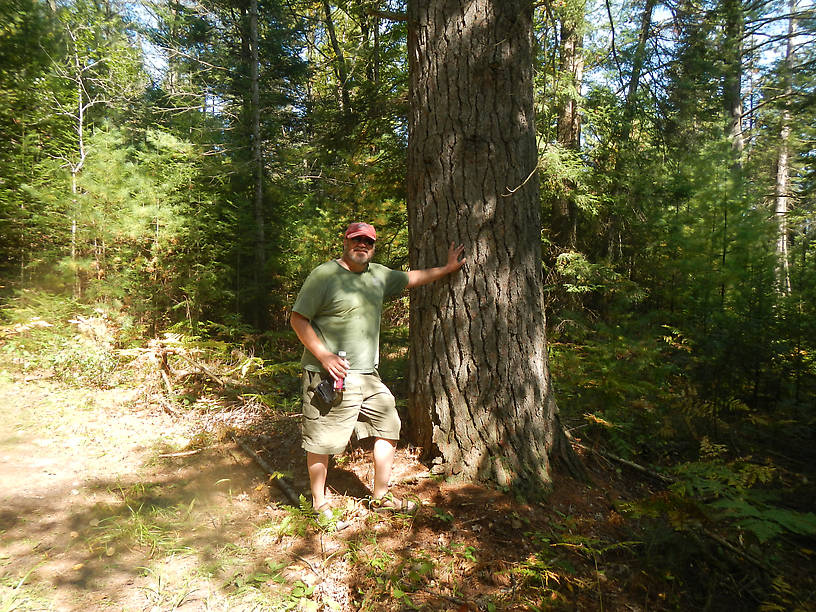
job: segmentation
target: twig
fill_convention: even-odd
[[[163,402],[161,402],[161,406],[164,411],[168,414],[175,418],[181,418],[181,415],[176,411],[171,408],[167,403]]]
[[[381,10],[372,9],[368,11],[368,15],[373,16],[392,21],[401,22],[407,22],[407,14],[402,12]]]
[[[158,457],[162,458],[181,457],[193,455],[201,452],[204,449],[193,449],[195,450],[184,451],[173,453],[158,454]]]
[[[314,565],[307,559],[301,555],[294,553],[290,554],[290,558],[292,558],[302,562],[321,580],[325,578],[324,574],[316,569]]]
[[[524,186],[534,175],[538,169],[538,166],[536,165],[524,181],[515,188],[510,188],[509,186],[505,186],[507,193],[500,194],[503,197],[509,197]]]
[[[420,585],[419,588],[433,596],[440,598],[445,599],[460,606],[467,605],[468,602],[459,598],[434,591],[424,585]]]
[[[771,568],[759,559],[732,544],[727,540],[717,534],[712,532],[707,529],[703,529],[703,533],[710,538],[729,550],[745,559],[759,568],[769,572]]]
[[[272,468],[269,464],[254,451],[242,440],[236,436],[232,436],[234,441],[250,456],[261,466],[263,470],[271,476],[276,475],[278,477],[272,478],[278,487],[292,504],[297,507],[300,504],[299,497],[294,490],[282,476],[277,475],[277,471]]]

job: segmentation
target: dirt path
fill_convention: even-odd
[[[156,410],[135,410],[127,391],[90,391],[73,389],[48,381],[26,381],[6,372],[0,372],[0,610],[96,610],[239,609],[244,605],[222,589],[236,577],[251,574],[255,562],[253,538],[269,507],[262,473],[240,450],[229,444],[212,444],[190,456],[160,457],[190,447],[192,433],[183,424]]]
[[[293,413],[247,408],[191,411],[176,419],[155,408],[140,408],[134,391],[77,389],[49,380],[27,381],[0,368],[0,610],[249,611],[309,610],[314,612],[426,610],[532,610],[546,598],[552,609],[597,609],[600,596],[608,610],[667,609],[650,594],[658,591],[599,576],[598,558],[585,553],[584,539],[595,548],[626,538],[603,490],[575,482],[556,489],[545,504],[524,504],[500,491],[458,482],[426,478],[394,483],[395,495],[423,502],[416,516],[371,514],[364,505],[371,476],[370,455],[361,446],[336,458],[330,476],[335,500],[351,526],[337,533],[333,524],[317,524],[309,511],[288,506],[260,469],[234,442],[221,440],[212,423],[240,432],[275,470],[286,472],[298,492],[309,489]],[[407,448],[400,448],[395,479],[426,470]],[[633,557],[602,559],[608,576],[630,576]],[[554,565],[562,558],[568,569]]]

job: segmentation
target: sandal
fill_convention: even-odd
[[[370,498],[369,505],[370,510],[380,513],[397,513],[401,514],[412,515],[416,513],[419,507],[418,503],[411,500],[402,499],[402,500],[397,499],[389,492],[379,498]]]
[[[340,531],[349,526],[350,522],[341,520],[335,517],[335,513],[334,509],[329,502],[324,502],[321,506],[316,509],[318,524],[322,527],[334,527],[334,531]]]

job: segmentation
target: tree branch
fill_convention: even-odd
[[[388,11],[376,9],[371,9],[366,13],[371,16],[378,17],[388,20],[398,22],[407,22],[407,15],[408,14],[394,11]]]
[[[609,21],[612,36],[611,43],[611,50],[614,61],[618,70],[619,78],[621,85],[624,81],[622,69],[616,52],[615,31],[614,23],[609,0],[605,0],[605,4]]]

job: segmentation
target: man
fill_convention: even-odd
[[[401,423],[395,407],[394,397],[380,379],[376,370],[379,359],[379,332],[383,301],[409,288],[428,284],[459,270],[467,261],[462,256],[465,247],[451,243],[445,266],[405,272],[394,270],[372,262],[377,236],[373,225],[358,222],[350,224],[345,233],[342,256],[316,267],[306,280],[293,306],[291,325],[303,345],[303,409],[302,432],[314,509],[321,515],[331,517],[331,506],[325,497],[329,455],[343,452],[354,430],[359,438],[374,437],[373,458],[375,476],[370,507],[376,511],[414,512],[416,504],[395,498],[388,489]],[[334,381],[343,381],[343,388],[329,404],[316,391],[317,385],[329,378]],[[345,359],[337,355],[341,350],[346,353]]]

